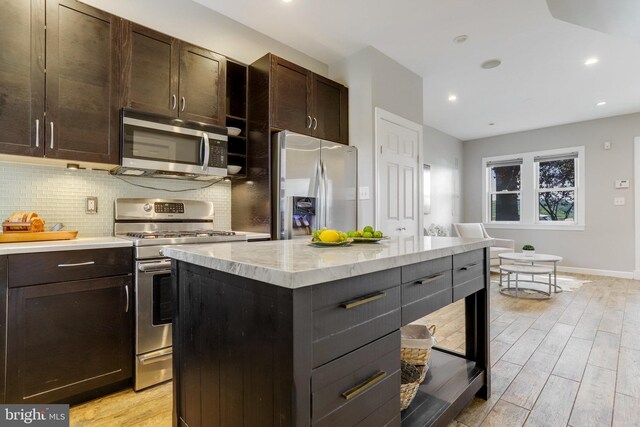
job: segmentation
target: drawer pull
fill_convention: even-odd
[[[387,294],[382,291],[376,293],[368,295],[349,301],[340,304],[340,306],[346,309],[354,308],[361,305],[372,302],[382,298]]]
[[[474,264],[469,264],[464,266],[459,269],[465,271],[466,271],[480,264],[481,263],[472,263]]]
[[[440,279],[444,277],[444,274],[440,274],[421,280],[415,282],[414,284],[419,285],[425,285],[431,283]]]
[[[58,267],[61,268],[69,267],[86,266],[95,264],[95,261],[89,261],[85,262],[78,263],[64,264],[58,264]]]
[[[385,371],[380,371],[365,381],[342,393],[342,397],[349,400],[357,396],[365,391],[382,380],[387,375]]]

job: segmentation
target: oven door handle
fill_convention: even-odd
[[[138,270],[142,272],[155,272],[165,270],[170,271],[171,264],[171,260],[166,260],[162,261],[143,263],[139,263]]]

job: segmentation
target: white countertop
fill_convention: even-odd
[[[235,233],[241,235],[245,235],[247,236],[247,240],[253,240],[270,239],[271,237],[270,233],[253,232],[241,231],[236,231],[234,230]]]
[[[208,268],[284,287],[293,289],[388,269],[487,247],[492,245],[492,239],[469,239],[453,237],[409,237],[396,238],[378,243],[353,244],[345,247],[328,247],[318,248],[309,245],[306,240],[283,240],[259,242],[242,242],[190,245],[163,249],[164,254],[172,258]]]
[[[70,240],[47,241],[35,242],[9,243],[0,243],[0,255],[5,255],[29,253],[58,251],[79,250],[125,247],[132,247],[132,241],[113,237],[83,237]]]

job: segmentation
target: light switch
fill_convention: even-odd
[[[611,142],[609,141],[607,141],[603,143],[603,146],[604,150],[610,150],[611,148]]]
[[[615,197],[614,200],[614,205],[616,206],[620,206],[625,205],[625,198],[623,197]]]

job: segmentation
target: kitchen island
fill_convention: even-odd
[[[398,237],[378,244],[354,244],[347,247],[315,248],[300,240],[185,246],[165,249],[164,254],[172,258],[174,309],[174,426],[203,426],[406,426],[445,425],[476,395],[486,399],[490,394],[489,331],[489,239]],[[465,302],[465,355],[441,349],[432,350],[429,372],[412,405],[400,414],[400,327],[463,298]]]

